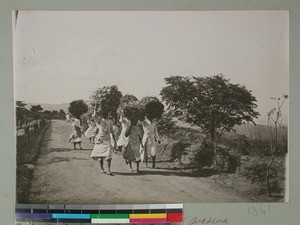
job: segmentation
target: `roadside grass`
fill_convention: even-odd
[[[41,141],[43,137],[45,132],[49,128],[50,124],[50,122],[39,128],[36,132],[31,131],[29,135],[29,142],[25,136],[17,136],[16,149],[16,160],[17,164],[16,175],[16,203],[28,203],[28,199],[30,191],[32,178],[33,178],[33,173],[39,152]]]

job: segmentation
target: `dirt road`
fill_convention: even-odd
[[[171,170],[147,168],[143,163],[141,166],[141,173],[137,174],[130,172],[128,166],[124,163],[121,155],[113,154],[112,169],[114,176],[99,173],[100,169],[99,162],[91,160],[90,156],[93,146],[89,144],[87,139],[83,136],[83,150],[73,150],[73,145],[68,142],[69,134],[71,130],[71,124],[64,121],[52,121],[51,125],[45,133],[39,158],[35,169],[31,192],[29,197],[31,203],[53,203],[76,204],[97,204],[116,203],[120,204],[127,203],[177,203],[175,202],[186,203],[223,202],[251,202],[255,200],[245,196],[235,193],[231,189],[216,183],[204,177],[200,177],[190,176],[190,174]],[[157,167],[161,165],[158,162]]]

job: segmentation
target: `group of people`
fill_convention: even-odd
[[[85,135],[94,146],[91,154],[91,158],[99,161],[102,172],[111,175],[111,164],[113,153],[117,151],[123,152],[122,153],[125,163],[129,165],[131,171],[134,172],[132,165],[132,163],[136,163],[136,171],[138,174],[140,170],[139,167],[141,162],[145,162],[148,167],[148,159],[152,157],[152,168],[155,168],[156,153],[157,143],[160,143],[155,120],[146,117],[143,121],[139,121],[138,118],[132,119],[131,120],[125,117],[122,111],[119,116],[119,126],[114,122],[109,113],[99,113],[98,107],[95,107],[92,116],[90,117],[88,129],[84,133]],[[73,118],[73,129],[69,141],[74,144],[74,150],[78,145],[81,150],[82,149],[81,142],[81,137],[82,131],[80,121],[78,118]],[[104,161],[107,161],[107,172],[104,168]]]

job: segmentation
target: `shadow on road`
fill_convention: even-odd
[[[92,151],[92,149],[80,149],[66,148],[49,148],[49,152],[64,152],[79,151]]]
[[[154,175],[169,176],[174,176],[193,177],[208,177],[213,175],[217,172],[211,169],[210,169],[191,171],[186,172],[181,170],[182,171],[164,170],[154,169],[152,170],[141,170],[138,174],[134,172],[114,172],[115,175],[132,176]]]

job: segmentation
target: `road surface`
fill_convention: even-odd
[[[64,121],[55,120],[51,122],[50,126],[45,133],[39,158],[37,162],[32,183],[31,193],[29,197],[30,203],[85,204],[99,204],[116,203],[120,204],[145,203],[149,204],[156,203],[194,203],[217,202],[250,202],[255,201],[248,196],[243,196],[235,192],[231,189],[216,183],[207,178],[191,176],[190,174],[172,170],[147,168],[143,163],[141,166],[141,173],[137,174],[130,172],[129,167],[124,162],[121,155],[114,154],[111,169],[115,176],[111,176],[101,173],[99,162],[89,158],[93,147],[84,136],[83,139],[83,150],[73,150],[73,145],[68,140],[71,129],[71,124]]]

